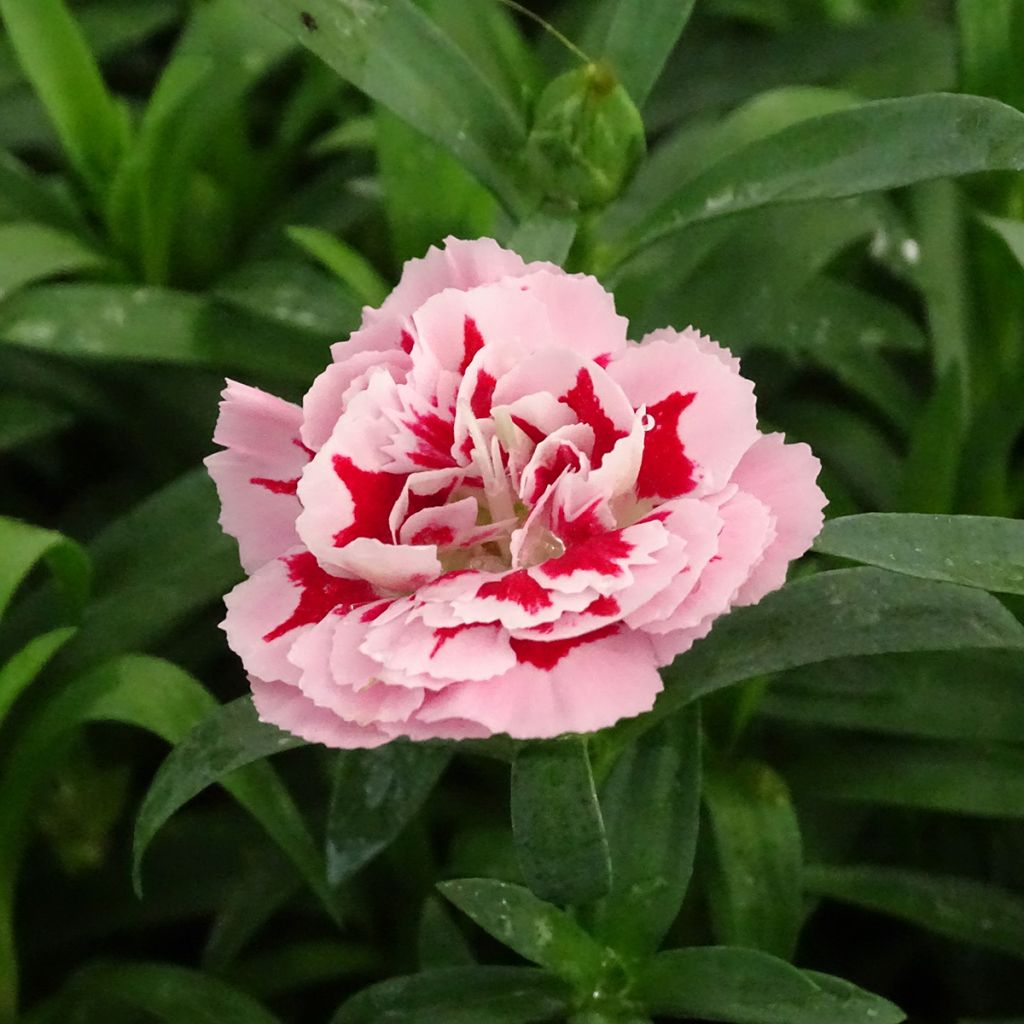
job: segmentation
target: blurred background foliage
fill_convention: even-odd
[[[522,963],[436,895],[438,880],[477,877],[522,883],[509,824],[507,751],[391,747],[379,758],[302,747],[265,762],[282,744],[255,728],[238,698],[246,684],[217,629],[221,595],[240,577],[235,546],[219,533],[214,493],[202,470],[225,373],[297,399],[367,304],[378,305],[406,261],[447,235],[492,235],[525,254],[600,275],[639,335],[657,326],[695,324],[743,357],[766,425],[811,443],[822,459],[832,518],[867,512],[1019,517],[1024,506],[1024,10],[1022,0],[567,0],[510,5],[484,0],[77,0],[0,0],[0,911],[0,1020],[55,1021],[326,1021],[347,996],[380,979],[424,969]],[[905,542],[907,573],[1001,592],[960,604],[936,590],[892,597],[914,640],[857,643],[876,595],[885,614],[890,575],[866,576],[822,620],[809,589],[778,605],[800,629],[832,631],[815,658],[755,660],[703,700],[704,782],[685,819],[702,830],[663,932],[674,946],[716,943],[761,950],[879,991],[920,1021],[1024,1018],[1024,660],[1020,638],[1024,553],[971,521],[935,542],[939,568],[914,568],[914,520],[901,520],[871,544],[836,533],[799,570],[805,576],[848,559],[894,568],[883,553]],[[490,975],[469,974],[413,992],[410,1015],[385,1016],[393,991],[349,1006],[337,1020],[563,1020],[560,990],[537,990],[485,1004]],[[596,736],[589,749],[610,830],[627,780],[656,779],[662,748],[694,786],[701,766],[653,728],[629,747],[629,730]],[[198,769],[169,774],[137,842],[147,846],[141,901],[131,890],[134,815],[167,748],[188,736]],[[486,893],[446,888],[446,897],[487,928]],[[956,559],[977,542],[989,566],[971,581]],[[849,1016],[772,1016],[771,1020],[872,1020],[849,993]],[[685,710],[669,720],[697,748],[700,734]],[[170,816],[210,782],[224,779],[233,800],[213,789]]]

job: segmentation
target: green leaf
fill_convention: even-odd
[[[522,117],[460,49],[410,0],[355,2],[348,0],[258,0],[256,6],[362,91],[450,151],[513,212],[524,212],[524,201],[511,169],[516,167],[526,131]]]
[[[133,873],[136,890],[141,893],[141,864],[146,850],[161,827],[183,805],[211,784],[222,781],[242,801],[291,860],[311,889],[329,905],[322,861],[302,818],[281,781],[263,759],[280,752],[305,745],[303,741],[259,720],[249,697],[244,697],[212,709],[180,740],[155,775],[136,818],[133,846]],[[247,765],[245,774],[234,774]]]
[[[999,601],[989,595],[952,584],[921,580],[870,567],[825,572],[793,581],[752,607],[736,609],[714,626],[710,635],[677,659],[666,673],[666,688],[652,712],[624,731],[641,733],[678,708],[703,695],[744,680],[800,666],[855,655],[923,651],[1024,648],[1024,628]]]
[[[167,363],[268,374],[307,383],[323,366],[325,335],[289,324],[277,324],[258,314],[246,314],[191,293],[158,288],[92,284],[49,284],[18,293],[0,307],[0,340],[40,352],[82,359]],[[311,310],[290,310],[318,324],[316,309],[311,300]],[[347,322],[336,327],[335,336],[345,333]]]
[[[387,980],[362,991],[347,1001],[331,1020],[331,1024],[440,1024],[522,1024],[558,1020],[568,1012],[569,994],[564,983],[537,969],[527,968],[475,966],[437,970]]]
[[[935,94],[879,101],[804,121],[745,147],[707,170],[666,200],[639,216],[611,218],[604,231],[609,266],[664,236],[692,224],[775,203],[850,196],[908,185],[917,182],[984,171],[1024,169],[1024,114],[990,99],[948,94]]]
[[[935,739],[1019,742],[1024,733],[1024,683],[1021,678],[1020,655],[1017,651],[956,652],[895,654],[843,659],[789,671],[771,685],[760,706],[761,713],[777,718],[850,730],[862,730]],[[964,700],[964,680],[970,678],[970,700]]]
[[[77,616],[84,606],[89,593],[91,572],[89,559],[84,550],[74,541],[58,533],[5,517],[0,517],[0,589],[0,617],[2,617],[19,585],[38,562],[44,560],[66,599],[72,614]]]
[[[202,972],[168,964],[135,962],[126,964],[104,964],[88,967],[74,975],[66,987],[66,996],[72,1008],[81,1002],[93,1008],[91,1012],[102,1018],[104,1007],[129,1006],[168,1024],[280,1024],[279,1020],[247,994],[223,981]]]
[[[11,707],[20,695],[33,681],[59,649],[76,633],[75,627],[63,627],[41,635],[35,638],[8,660],[0,669],[0,727]]]
[[[286,993],[297,992],[313,987],[338,984],[354,977],[364,977],[379,969],[379,956],[371,946],[328,939],[295,940],[267,951],[252,954],[231,968],[228,974],[230,980],[262,999],[274,999]]]
[[[417,932],[418,967],[422,970],[461,967],[475,963],[475,959],[467,941],[444,904],[438,897],[430,896],[424,901]]]
[[[643,105],[692,13],[695,0],[605,0],[604,4],[595,4],[591,22],[583,37],[582,45],[592,59],[606,61],[638,107]]]
[[[750,761],[711,769],[705,777],[703,797],[711,828],[712,852],[708,881],[710,910],[716,938],[724,944],[759,949],[788,960],[793,956],[803,919],[802,896],[802,847],[799,826],[785,783],[768,765]]]
[[[0,395],[0,455],[66,430],[74,421],[74,414],[48,402],[29,398],[18,394]]]
[[[88,722],[112,721],[133,725],[155,733],[171,743],[176,741],[214,704],[211,695],[189,674],[161,659],[130,655],[109,661],[77,679],[48,700],[17,736],[15,743],[8,749],[0,779],[0,832],[6,839],[0,850],[0,1018],[12,1016],[16,995],[17,969],[12,917],[16,878],[28,835],[36,794],[54,767],[53,751],[62,749],[74,732]],[[244,805],[248,803],[253,791],[251,775],[225,783]]]
[[[785,768],[792,786],[814,794],[815,799],[912,808],[985,817],[1024,818],[1024,752],[1018,747],[976,743],[964,744],[850,736],[840,746],[831,740],[827,748],[811,743],[800,749],[793,743],[793,760]]]
[[[995,97],[1020,109],[1024,108],[1024,74],[1019,57],[1024,41],[1024,11],[1017,0],[958,0],[956,8],[961,47],[962,74],[964,91]]]
[[[661,723],[624,751],[601,790],[601,806],[611,854],[612,889],[593,911],[593,931],[596,936],[624,953],[641,955],[655,952],[680,910],[690,879],[698,834],[701,769],[700,713],[696,704]]]
[[[0,15],[23,70],[44,105],[72,165],[96,195],[102,194],[120,157],[127,135],[127,121],[121,109],[107,90],[95,61],[77,25],[62,0],[0,0]]]
[[[347,285],[360,300],[367,305],[378,307],[388,295],[389,287],[369,261],[359,252],[340,239],[329,233],[313,227],[292,226],[287,229],[288,237],[306,252]]]
[[[326,827],[327,877],[330,887],[338,888],[388,846],[410,821],[433,790],[451,757],[451,751],[444,748],[402,741],[394,741],[374,749],[345,751],[338,753]]]
[[[808,892],[899,918],[959,942],[965,942],[1001,951],[1016,957],[1024,957],[1024,899],[1004,889],[974,880],[933,874],[906,869],[871,865],[835,866],[813,865],[806,868],[805,885]]]
[[[1024,221],[1014,220],[980,214],[978,219],[987,227],[1002,239],[1016,260],[1024,267]]]
[[[439,883],[438,888],[444,896],[496,939],[525,958],[589,992],[601,978],[606,951],[566,912],[540,899],[524,887],[490,879],[461,879]]]
[[[425,125],[409,125],[382,106],[376,108],[376,147],[380,180],[384,195],[384,207],[389,226],[395,263],[399,266],[406,260],[421,257],[429,247],[449,235],[468,238],[492,234],[497,207],[490,193],[449,153],[424,134]],[[431,181],[432,201],[423,202],[423,181]]]
[[[102,271],[111,267],[108,259],[85,244],[77,237],[49,226],[32,223],[11,223],[0,226],[0,302],[18,289],[39,280],[74,273]]]
[[[833,520],[826,524],[813,547],[819,552],[883,567],[892,571],[932,580],[939,580],[1003,593],[1024,594],[1024,522],[993,517],[871,513]]]
[[[911,431],[907,453],[904,462],[904,476],[901,508],[908,510],[937,514],[948,514],[954,510],[959,472],[966,429],[965,399],[960,367],[952,362],[948,370],[940,377]]]
[[[802,972],[783,961],[758,951],[726,947],[698,947],[668,951],[655,956],[641,971],[634,990],[651,1014],[744,1024],[868,1024],[898,1024],[906,1018],[899,1009],[888,1002],[845,983],[822,985],[819,976]]]
[[[577,233],[578,226],[575,218],[555,211],[539,211],[518,225],[506,242],[507,247],[518,254],[527,262],[545,261],[564,266]]]
[[[29,221],[72,232],[82,232],[83,224],[80,213],[65,196],[49,186],[41,177],[33,173],[10,154],[0,150],[0,218],[7,220]]]
[[[526,744],[516,756],[512,770],[511,815],[518,859],[524,878],[532,891],[542,899],[563,905],[586,904],[608,893],[611,883],[610,853],[595,789],[585,740],[578,736]]]

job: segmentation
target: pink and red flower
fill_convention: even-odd
[[[805,552],[821,526],[824,498],[815,482],[819,466],[809,449],[757,431],[753,388],[729,353],[694,330],[660,330],[633,344],[610,296],[594,278],[523,260],[489,240],[449,241],[406,266],[401,282],[378,310],[366,309],[361,330],[332,348],[333,361],[313,384],[300,407],[245,385],[228,383],[215,436],[224,449],[206,460],[223,502],[222,527],[237,539],[248,579],[228,595],[224,630],[249,673],[260,717],[304,738],[339,747],[373,746],[394,738],[537,737],[594,730],[649,709],[661,687],[658,670],[708,632],[715,618],[737,605],[753,603],[783,583],[789,562]]]

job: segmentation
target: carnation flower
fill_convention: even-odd
[[[821,526],[824,497],[815,482],[819,465],[807,446],[758,432],[753,387],[729,352],[695,330],[657,330],[636,343],[627,340],[627,323],[597,280],[544,263],[528,263],[490,240],[451,240],[406,265],[399,285],[351,338],[332,347],[332,360],[298,406],[243,384],[228,382],[214,439],[225,449],[206,459],[222,501],[221,524],[237,540],[248,579],[228,594],[224,630],[248,673],[260,718],[309,740],[337,747],[369,747],[396,738],[482,738],[498,732],[528,739],[595,730],[650,709],[662,685],[658,670],[702,637],[729,607],[753,603],[783,583],[789,562],[806,551]]]

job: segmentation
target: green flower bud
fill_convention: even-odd
[[[540,96],[526,149],[526,157],[535,180],[547,199],[584,209],[606,205],[618,195],[643,156],[646,148],[643,122],[639,112],[626,91],[607,68],[597,64],[590,64],[565,73],[551,82]]]

